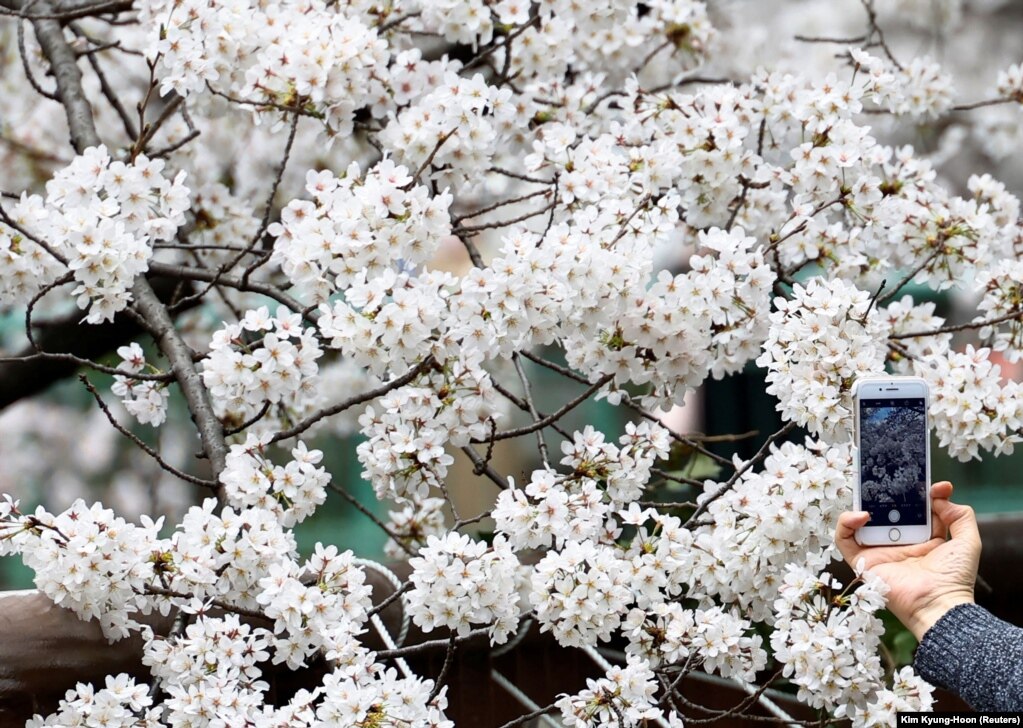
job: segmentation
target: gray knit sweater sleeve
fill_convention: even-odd
[[[975,710],[1004,711],[1023,709],[1023,630],[999,619],[983,608],[974,604],[960,604],[948,611],[925,633],[914,658],[914,668],[927,681],[956,693]]]

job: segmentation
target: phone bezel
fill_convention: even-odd
[[[929,506],[931,485],[930,427],[929,414],[930,395],[929,386],[923,378],[907,376],[862,377],[853,384],[854,436],[854,458],[855,480],[854,497],[856,510],[862,510],[859,456],[860,442],[860,410],[861,400],[880,399],[900,399],[923,398],[925,405],[926,453],[925,474],[927,507],[925,507],[926,525],[900,526],[896,523],[863,526],[856,531],[856,541],[862,545],[908,545],[926,542],[931,536],[931,510]],[[892,529],[898,529],[899,538],[891,538]]]

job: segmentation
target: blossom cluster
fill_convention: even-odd
[[[226,458],[225,468],[220,477],[228,504],[238,508],[257,507],[276,514],[285,526],[292,526],[310,516],[326,500],[326,488],[331,478],[323,467],[317,467],[324,454],[318,450],[309,450],[302,441],[291,450],[292,460],[284,466],[274,464],[267,454],[268,439],[250,432],[243,444],[233,444]]]
[[[622,725],[641,725],[648,720],[661,717],[663,713],[656,705],[657,684],[654,673],[643,660],[631,660],[625,667],[612,667],[604,678],[587,680],[587,688],[573,695],[564,695],[557,702],[565,725],[570,727],[591,728],[611,728]]]
[[[218,508],[215,499],[207,498],[201,505],[190,508],[173,534],[152,554],[161,574],[161,584],[176,593],[188,595],[188,599],[158,596],[158,603],[166,607],[174,599],[188,607],[195,599],[204,604],[207,600],[224,599],[226,603],[245,609],[259,609],[260,582],[270,571],[270,567],[285,560],[297,558],[297,547],[292,530],[284,528],[277,513],[253,507],[236,511],[230,507]]]
[[[769,618],[786,570],[790,564],[798,563],[822,570],[831,559],[828,551],[838,516],[852,501],[853,468],[850,444],[828,445],[821,441],[808,440],[804,445],[787,442],[772,448],[759,469],[746,471],[730,488],[726,483],[708,481],[696,502],[707,504],[708,524],[694,529],[693,573],[700,574],[699,588],[727,603],[739,603],[756,621]]]
[[[708,16],[706,4],[695,0],[655,0],[640,10],[635,4],[618,0],[587,5],[561,0],[545,0],[539,4],[538,22],[533,26],[529,13],[529,5],[518,0],[502,0],[495,8],[498,21],[525,28],[517,42],[507,51],[512,72],[540,82],[550,78],[564,76],[570,67],[585,73],[603,72],[620,77],[624,69],[648,69],[652,79],[668,78],[699,66],[715,42],[717,33]]]
[[[426,544],[431,536],[439,538],[448,533],[444,512],[446,502],[444,498],[431,497],[420,499],[413,497],[404,503],[396,510],[389,511],[387,525],[390,537],[384,548],[386,555],[393,559],[399,559],[414,555]]]
[[[226,711],[238,715],[256,712],[263,701],[263,694],[270,685],[261,679],[262,674],[258,665],[270,658],[266,630],[243,623],[236,614],[228,614],[221,618],[201,616],[186,626],[182,636],[168,639],[152,638],[143,652],[143,662],[168,694],[165,704],[168,725],[187,725],[191,717],[214,716]]]
[[[510,89],[488,85],[480,73],[468,78],[448,69],[441,83],[395,116],[379,135],[383,144],[396,152],[396,158],[411,169],[421,169],[425,178],[459,188],[470,181],[475,170],[486,167],[502,145],[530,120],[533,105],[527,103],[515,104]],[[452,3],[461,6],[466,3]]]
[[[165,383],[152,380],[132,378],[132,374],[143,373],[147,365],[143,349],[136,343],[118,348],[117,353],[122,359],[119,369],[127,372],[127,375],[115,375],[111,391],[115,395],[122,397],[122,403],[127,411],[141,423],[158,426],[165,422],[170,395]]]
[[[458,342],[450,336],[438,338],[434,329],[440,327],[445,309],[446,287],[452,282],[449,274],[429,272],[414,275],[389,268],[370,278],[365,271],[358,274],[346,292],[345,299],[321,304],[317,324],[320,334],[330,347],[376,376],[383,376],[388,370],[416,364],[427,347],[443,358],[459,355]]]
[[[649,393],[642,399],[644,405],[664,407],[681,403],[686,391],[705,379],[710,369],[717,377],[737,370],[756,355],[768,331],[764,320],[752,313],[754,306],[767,304],[774,276],[755,240],[738,227],[730,232],[715,228],[698,234],[698,242],[708,253],[690,257],[690,272],[674,276],[663,269],[647,292],[630,291],[628,308],[612,318],[595,335],[584,338],[582,333],[565,337],[571,345],[567,350],[569,362],[587,371],[614,375],[617,383],[649,384]]]
[[[667,430],[656,424],[645,422],[638,425],[629,422],[620,440],[621,448],[604,440],[604,435],[590,426],[574,434],[573,441],[562,443],[563,457],[561,461],[571,472],[562,476],[552,469],[535,470],[524,489],[510,488],[501,492],[492,512],[498,531],[506,535],[517,549],[532,548],[554,545],[559,548],[568,541],[593,538],[603,530],[606,517],[609,513],[634,501],[641,495],[656,459],[667,457],[669,449]]]
[[[44,718],[37,716],[26,723],[27,728],[40,728],[44,726],[101,725],[110,728],[156,728],[165,724],[160,721],[164,707],[153,707],[153,699],[149,693],[149,688],[124,672],[115,676],[111,675],[106,676],[103,688],[97,690],[90,684],[78,683],[75,689],[68,690],[55,712]]]
[[[160,94],[175,92],[183,96],[201,93],[207,86],[230,98],[241,98],[258,110],[277,114],[276,109],[294,109],[319,117],[332,134],[348,135],[352,131],[355,111],[383,93],[382,81],[373,72],[390,59],[386,43],[359,18],[332,11],[321,0],[300,0],[265,8],[258,3],[231,1],[211,3],[153,0],[140,5],[141,21],[151,29],[145,51],[160,70]]]
[[[408,561],[413,570],[410,580],[413,587],[408,596],[408,610],[413,622],[427,633],[443,626],[462,636],[469,635],[473,625],[490,625],[489,633],[492,644],[504,643],[517,627],[519,619],[518,580],[519,562],[505,539],[497,537],[491,545],[471,539],[467,536],[451,532],[442,537],[430,536],[418,555]]]
[[[858,48],[852,48],[850,53],[857,70],[865,73],[869,79],[865,89],[875,101],[895,114],[936,118],[952,106],[954,95],[951,76],[929,57],[917,57],[907,66],[898,66]]]
[[[257,599],[267,617],[274,620],[274,639],[270,642],[274,663],[284,662],[294,669],[306,664],[307,660],[321,650],[335,659],[351,654],[355,637],[368,617],[371,589],[366,583],[364,571],[356,564],[351,550],[339,554],[337,547],[317,545],[314,552],[303,568],[290,561],[271,565],[267,576],[260,580],[261,593]]]
[[[422,499],[428,497],[431,488],[441,489],[453,458],[445,449],[446,443],[458,447],[467,445],[472,438],[482,439],[497,426],[496,394],[489,375],[480,365],[477,356],[430,367],[421,376],[421,384],[399,387],[380,398],[378,404],[368,406],[359,421],[366,440],[358,445],[357,454],[365,469],[363,475],[371,481],[378,496],[400,500],[412,497]]]
[[[185,172],[178,172],[171,181],[163,173],[165,162],[140,155],[127,162],[113,159],[105,146],[89,147],[46,183],[46,195],[22,195],[11,217],[30,234],[29,240],[4,225],[0,239],[3,255],[13,263],[0,273],[0,304],[7,306],[22,304],[53,282],[59,268],[39,259],[43,254],[36,248],[35,239],[51,245],[54,257],[61,256],[78,285],[72,292],[80,309],[88,309],[85,320],[92,324],[107,321],[131,302],[131,288],[137,275],[147,270],[154,242],[170,239],[185,221],[185,212],[189,207],[189,191],[184,184]]]
[[[1020,431],[1023,421],[1022,385],[1015,381],[1002,382],[1001,367],[990,360],[991,349],[968,346],[964,352],[950,352],[947,356],[914,363],[914,372],[929,382],[931,393],[930,419],[941,448],[947,448],[950,455],[962,461],[979,458],[981,448],[997,453],[1012,453],[1015,444],[1023,441]]]
[[[20,553],[25,564],[35,572],[35,586],[58,605],[71,610],[82,619],[96,619],[109,641],[127,636],[134,623],[131,616],[138,612],[148,613],[151,608],[141,595],[146,584],[152,582],[161,564],[151,556],[158,551],[156,545],[163,518],[156,521],[143,517],[141,526],[130,524],[99,504],[88,506],[80,499],[64,512],[54,515],[40,507],[32,514],[20,513],[17,502],[8,500],[0,512],[0,554]]]
[[[851,386],[856,377],[883,372],[886,355],[886,332],[882,319],[872,307],[872,295],[838,279],[825,281],[814,277],[806,286],[794,285],[792,300],[775,298],[776,311],[770,315],[772,326],[757,363],[767,368],[768,392],[779,399],[777,407],[785,419],[793,421],[831,442],[847,440],[851,432]]]
[[[408,168],[386,158],[362,175],[358,163],[353,163],[339,179],[329,171],[307,173],[306,189],[314,200],[294,200],[281,210],[281,222],[270,225],[268,231],[275,239],[272,261],[278,264],[294,285],[317,301],[324,301],[337,290],[348,291],[358,279],[369,285],[395,267],[414,269],[432,256],[441,238],[451,232],[448,210],[452,197],[447,194],[432,196],[424,185],[416,183]],[[376,309],[383,302],[367,292],[366,299],[357,305],[365,315],[389,313]],[[389,326],[382,321],[377,325],[394,334],[406,336],[399,327]],[[411,348],[422,342],[422,335],[407,343]],[[396,306],[402,301],[400,292],[395,299]]]
[[[247,311],[239,323],[227,324],[213,335],[207,357],[203,364],[202,377],[213,398],[222,417],[229,417],[238,424],[252,420],[265,407],[269,416],[261,421],[264,428],[281,419],[278,413],[282,408],[293,417],[301,417],[311,411],[320,398],[315,387],[318,371],[317,361],[323,354],[313,328],[303,327],[301,315],[279,307],[275,316],[271,316],[267,306]]]
[[[620,626],[632,599],[629,578],[615,549],[592,541],[569,541],[561,551],[549,551],[537,565],[532,575],[532,591],[530,599],[536,609],[536,615],[543,631],[552,631],[560,644],[567,646],[583,646],[600,640],[607,641]]]
[[[1023,325],[1015,316],[1023,305],[1023,262],[1015,260],[1004,260],[979,275],[976,282],[977,289],[983,292],[983,297],[978,306],[978,316],[974,323],[979,323],[1000,319],[1009,319],[1004,322],[981,327],[978,333],[982,338],[991,342],[992,351],[1004,352],[1009,362],[1016,362],[1023,357]]]
[[[893,709],[927,711],[931,705],[931,688],[908,668],[899,674],[892,689],[883,688],[883,669],[877,650],[884,627],[875,613],[884,606],[887,586],[879,577],[868,571],[857,576],[863,583],[852,591],[827,574],[819,576],[805,567],[793,565],[787,569],[775,606],[775,619],[771,642],[776,657],[784,666],[784,675],[799,686],[799,697],[810,705],[835,710],[837,715],[851,717],[855,726],[890,724],[894,719]]]
[[[59,278],[62,266],[58,260],[40,246],[36,245],[22,233],[4,223],[0,223],[0,305],[15,306],[30,302],[43,286]],[[20,205],[10,213],[14,223],[23,229],[36,217],[28,206]]]

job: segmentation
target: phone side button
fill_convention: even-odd
[[[901,531],[897,528],[892,528],[889,532],[889,536],[890,540],[894,542],[899,540],[901,536]]]

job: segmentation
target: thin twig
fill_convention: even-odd
[[[550,415],[523,427],[492,433],[489,437],[481,439],[477,438],[470,440],[476,444],[493,442],[517,437],[535,432],[544,428],[560,419],[566,414],[577,407],[594,393],[614,378],[614,373],[607,373],[594,382],[582,393]]]
[[[452,633],[441,670],[427,699],[427,704],[431,704],[440,692],[451,666],[456,650],[456,633]]]
[[[410,188],[419,183],[420,178],[432,163],[440,149],[448,139],[458,131],[458,126],[456,125],[440,137],[433,149],[414,174],[409,184]]]
[[[100,83],[101,91],[117,114],[129,139],[137,139],[138,133],[130,116],[112,87],[101,67],[99,60],[94,53],[89,53],[87,58]]]
[[[262,241],[270,222],[270,217],[274,200],[276,196],[289,162],[296,137],[299,120],[299,115],[293,115],[281,162],[279,166],[268,196],[259,228],[250,241],[248,248],[252,251]],[[243,274],[242,281],[246,283],[251,275],[261,264],[257,262],[249,266]],[[240,255],[228,265],[224,272],[228,270],[241,260],[242,256]]]
[[[465,235],[458,235],[456,232],[456,235],[465,248],[473,265],[478,268],[484,268],[485,264],[478,249],[469,237]]]
[[[487,171],[534,184],[551,185],[554,180],[533,177],[494,166],[488,169]]]
[[[871,311],[885,287],[888,279],[883,279],[874,295],[870,300],[862,318],[861,317],[860,324],[865,327]]]
[[[265,622],[273,623],[275,620],[259,611],[231,604],[220,599],[213,599],[209,602],[214,606],[225,611],[237,614],[244,617]],[[153,585],[145,585],[142,591],[143,594],[151,596],[160,596],[169,598],[188,599],[193,598],[192,595]]]
[[[915,268],[901,279],[896,285],[893,290],[878,300],[878,305],[883,305],[893,298],[925,268],[943,252],[941,248],[938,248]]]
[[[553,703],[545,707],[540,708],[529,713],[525,714],[502,725],[500,728],[513,728],[533,719],[540,717],[552,712],[557,709],[557,704]]]
[[[542,189],[533,192],[512,198],[501,200],[492,204],[452,218],[452,224],[457,226],[461,222],[466,219],[477,217],[505,206],[525,201],[538,196],[550,194],[550,190]]]
[[[738,468],[724,485],[700,504],[696,510],[690,517],[685,525],[692,523],[715,501],[728,492],[743,475],[762,461],[768,454],[771,446],[794,429],[796,425],[795,421],[790,421],[767,439],[755,455],[748,461]]]
[[[45,360],[54,361],[62,361],[75,364],[79,366],[86,367],[105,374],[125,376],[131,379],[142,381],[169,382],[174,380],[174,375],[170,373],[155,374],[135,373],[129,373],[124,370],[104,365],[97,362],[68,353],[63,353],[43,351],[36,351],[35,353],[21,356],[0,357],[0,363],[26,363]],[[35,324],[35,328],[39,328],[39,324]]]
[[[452,231],[453,234],[461,236],[467,233],[473,233],[491,229],[497,229],[507,227],[512,225],[546,213],[556,206],[556,200],[537,210],[527,212],[513,218],[507,220],[484,223],[476,225],[455,227]]]
[[[433,358],[430,355],[412,367],[404,374],[381,385],[369,391],[351,397],[338,403],[322,409],[307,417],[289,429],[278,432],[269,440],[269,444],[293,437],[305,431],[323,419],[334,415],[383,395],[412,381],[433,364]]]
[[[703,447],[698,440],[675,431],[665,425],[660,419],[644,410],[640,405],[634,402],[629,398],[623,398],[622,404],[635,412],[641,417],[650,421],[655,422],[664,428],[672,439],[693,449],[720,464],[728,467],[732,467],[731,461]],[[587,379],[573,371],[536,355],[526,350],[518,352],[523,356],[549,369],[581,383],[588,383]],[[700,435],[696,438],[701,438],[706,436]]]
[[[227,437],[240,433],[263,418],[267,413],[271,406],[271,402],[267,401],[257,413],[250,418],[235,427],[225,430],[224,436]]]
[[[259,293],[275,300],[295,312],[303,312],[306,308],[302,303],[290,296],[279,288],[270,284],[256,281],[244,282],[239,278],[219,274],[211,269],[155,262],[151,262],[149,266],[150,272],[160,276],[207,282],[216,281],[217,285],[221,285],[241,291]],[[316,319],[315,309],[303,317]]]
[[[471,447],[468,445],[461,448],[474,464],[474,474],[479,475],[484,475],[502,489],[506,489],[508,486],[507,481],[502,479],[501,475],[489,465],[490,464]]]
[[[889,339],[900,339],[924,337],[973,329],[983,328],[1023,317],[1023,309],[1000,316],[982,321],[946,326],[927,331],[917,331],[890,335]]]
[[[116,14],[132,10],[133,0],[117,0],[112,2],[84,3],[78,5],[66,3],[61,3],[62,7],[71,5],[66,10],[53,12],[31,13],[7,7],[0,7],[0,15],[6,15],[32,21],[44,20],[67,21],[104,14]]]
[[[980,101],[952,106],[949,110],[955,112],[964,112],[981,108],[1011,103],[1015,100],[1008,97],[999,97]]]
[[[381,660],[399,657],[405,657],[447,647],[451,638],[443,638],[390,650],[377,651],[377,658]],[[461,644],[486,636],[490,632],[490,627],[483,627],[470,631],[467,635],[454,637],[455,644]]]
[[[48,99],[59,102],[59,98],[55,92],[45,90],[36,79],[30,63],[25,43],[24,34],[24,24],[20,19],[17,25],[17,38],[19,53],[22,63],[25,76],[32,88],[39,94]]]
[[[513,362],[523,388],[525,400],[529,412],[535,422],[543,419],[539,414],[535,406],[532,395],[530,383],[523,369],[520,356],[516,352],[513,356]],[[549,469],[549,456],[547,446],[543,434],[542,429],[536,431],[538,447],[544,467]]]
[[[411,548],[404,543],[401,537],[354,496],[342,487],[331,481],[327,486],[333,491],[339,494],[383,531],[393,542],[407,554],[411,556],[415,555]]]
[[[856,45],[866,42],[868,38],[867,34],[850,38],[842,38],[815,36],[797,35],[793,36],[796,41],[808,43],[828,43],[850,45]]]
[[[368,617],[378,614],[402,597],[402,596],[413,588],[411,581],[406,581],[401,587],[393,592],[387,597],[379,603],[373,606],[368,613]]]
[[[157,450],[148,445],[132,432],[119,423],[95,387],[86,375],[80,375],[79,379],[94,398],[102,412],[113,427],[156,461],[160,468],[182,480],[214,490],[219,486],[216,482],[200,478],[184,472],[166,462],[160,455]]]
[[[407,20],[421,16],[421,11],[416,11],[404,14],[385,23],[378,28],[378,34],[382,34],[394,29]]]

